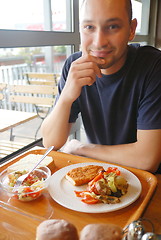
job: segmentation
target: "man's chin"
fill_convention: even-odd
[[[100,69],[105,69],[109,67],[105,64],[97,64]]]

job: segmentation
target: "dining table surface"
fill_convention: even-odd
[[[129,205],[115,211],[95,212],[85,212],[74,210],[62,205],[60,201],[55,200],[47,188],[44,192],[38,199],[28,202],[23,202],[13,198],[10,198],[0,187],[0,239],[7,240],[11,239],[20,240],[24,239],[27,240],[36,240],[36,230],[38,225],[43,221],[49,219],[64,219],[74,224],[79,232],[87,225],[93,223],[112,223],[117,225],[124,229],[132,222],[141,218],[145,226],[146,232],[151,232],[153,231],[157,234],[161,234],[161,174],[153,174],[149,172],[138,169],[116,165],[118,168],[126,170],[137,178],[141,184],[141,193],[137,199]],[[52,151],[48,154],[53,158],[53,165],[51,169],[52,174],[58,173],[67,166],[74,169],[74,164],[93,164],[97,163],[113,166],[113,165],[94,159],[77,156],[56,151]],[[0,173],[9,166],[29,154],[42,154],[47,150],[43,148],[39,149],[30,150],[0,165]],[[58,191],[61,189],[53,189],[53,190]],[[74,199],[72,199],[73,205],[74,207]],[[66,196],[67,200],[68,196]]]
[[[16,126],[29,121],[37,117],[37,114],[32,112],[19,111],[13,110],[0,109],[0,132],[3,132]]]

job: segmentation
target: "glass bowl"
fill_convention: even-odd
[[[0,177],[0,184],[2,189],[6,192],[8,196],[21,201],[26,202],[34,200],[41,196],[42,193],[44,189],[48,187],[49,181],[51,174],[51,172],[49,168],[45,166],[41,166],[40,168],[37,168],[27,177],[22,185],[15,189],[14,188],[15,183],[17,178],[22,175],[27,173],[30,169],[24,170],[26,169],[22,167],[24,166],[19,166],[18,169],[25,169],[23,170],[11,170],[10,167],[1,172]]]

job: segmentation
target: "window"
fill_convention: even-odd
[[[53,0],[51,2],[52,20],[52,30],[55,31],[62,31],[69,32],[73,30],[72,27],[72,17],[73,15],[71,9],[71,3],[70,1],[62,0],[57,1]]]
[[[49,1],[37,0],[26,0],[28,1],[16,0],[13,1],[9,0],[0,0],[0,6],[1,4],[0,13],[0,29],[25,30],[43,31],[47,30],[60,31],[71,31],[72,27],[72,9],[71,7],[72,1],[68,0],[61,0],[57,1],[53,0]],[[48,13],[51,12],[51,14]]]
[[[60,73],[65,59],[73,52],[79,50],[79,19],[78,21],[79,10],[78,1],[72,0],[26,0],[28,1],[16,0],[13,1],[9,0],[0,0],[1,7],[0,10],[0,74],[0,81],[8,84],[25,82],[23,73],[28,71],[39,72],[47,72]],[[18,138],[19,135],[24,136],[24,132],[25,125],[14,127],[14,133],[16,136],[14,141],[18,141],[28,143],[25,138]],[[35,119],[32,124],[36,128],[32,132],[30,125],[26,127],[30,136],[29,141],[32,142],[34,141],[35,132],[40,123]],[[6,109],[13,109],[10,103],[6,101],[8,94],[3,102],[2,107]],[[9,131],[1,132],[1,140],[5,139],[9,140]],[[40,135],[39,131],[38,138]]]
[[[28,1],[16,0],[13,1],[9,0],[0,0],[0,6],[1,4],[0,13],[0,28],[3,29],[27,30],[44,30],[43,4],[43,0],[26,0]]]
[[[138,22],[138,24],[136,32],[138,34],[144,35],[148,35],[149,28],[149,24],[150,8],[150,0],[146,0],[146,1],[144,0],[140,1],[136,0],[132,0],[133,16],[133,18],[136,18]]]
[[[68,0],[59,0],[59,2],[56,0],[33,0],[25,1],[18,0],[12,1],[8,0],[4,1],[0,0],[1,6],[0,13],[7,12],[8,6],[10,6],[9,11],[7,16],[4,14],[0,15],[0,25],[1,29],[0,31],[1,35],[0,44],[0,57],[5,57],[6,55],[12,57],[17,54],[21,51],[16,47],[25,48],[29,47],[33,48],[36,47],[40,49],[39,50],[45,47],[44,53],[48,59],[48,65],[46,70],[50,72],[54,70],[52,66],[53,59],[50,57],[58,53],[53,51],[52,46],[59,46],[59,50],[64,46],[68,46],[68,55],[74,51],[79,50],[79,22],[77,17],[79,12],[78,5],[78,1]],[[73,11],[75,11],[75,19],[73,19]],[[9,14],[11,20],[7,20]],[[49,57],[51,62],[49,63]]]
[[[133,14],[133,18],[136,18],[137,20],[138,25],[137,26],[136,33],[140,33],[141,31],[141,24],[142,10],[142,3],[134,0],[132,2]]]
[[[150,5],[151,1],[149,0],[132,0],[133,16],[133,18],[136,18],[138,22],[138,25],[136,31],[136,36],[134,40],[136,42],[138,42],[142,44],[142,45],[147,44],[148,44],[149,38],[149,28],[150,10]]]

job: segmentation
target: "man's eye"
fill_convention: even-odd
[[[114,30],[119,28],[120,27],[116,24],[115,24],[108,26],[109,31],[110,30]]]
[[[87,25],[83,27],[88,30],[93,30],[95,28],[91,25]]]

